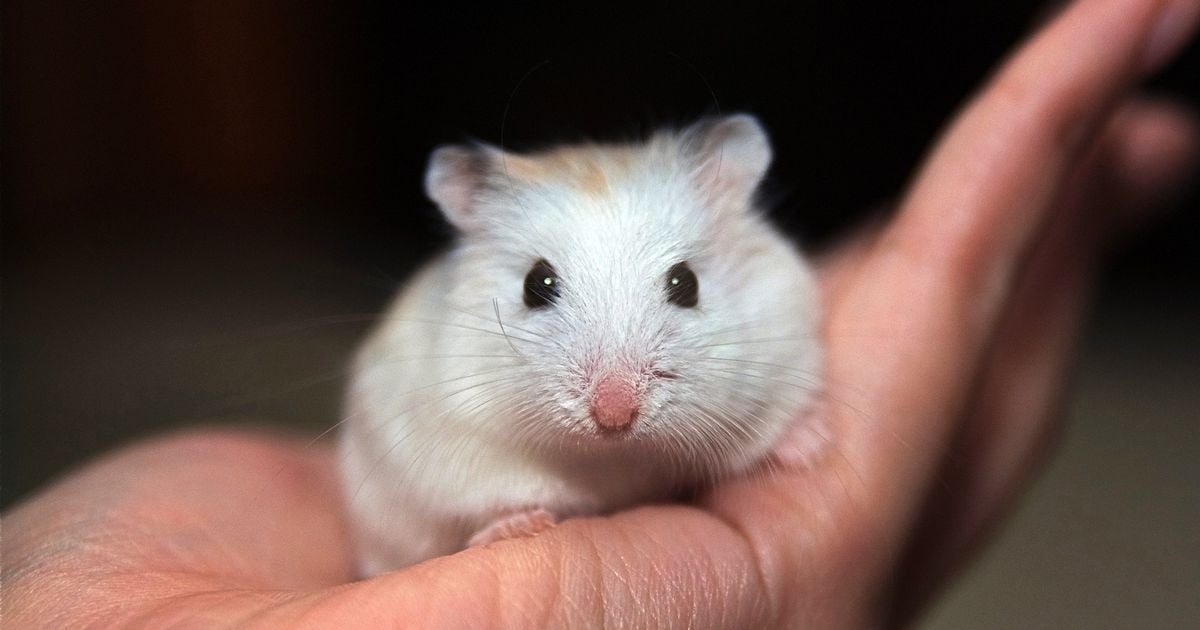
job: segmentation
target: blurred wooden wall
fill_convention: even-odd
[[[4,119],[6,206],[11,210],[78,214],[112,209],[106,201],[136,205],[147,199],[180,196],[199,200],[295,197],[345,184],[351,150],[344,126],[353,109],[353,86],[346,85],[344,67],[355,63],[353,41],[336,28],[340,13],[276,1],[222,2],[141,0],[103,3],[72,3],[18,0],[4,3],[3,27]]]

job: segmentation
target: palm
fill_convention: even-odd
[[[1107,13],[1089,2],[1075,7],[1023,49],[956,122],[930,157],[890,225],[845,244],[822,263],[828,356],[825,433],[830,445],[814,465],[726,483],[692,506],[651,506],[604,518],[575,519],[535,537],[477,548],[353,585],[332,453],[290,440],[246,434],[195,434],[143,444],[93,465],[4,516],[5,612],[34,626],[49,614],[162,623],[168,620],[294,622],[300,617],[323,626],[372,626],[404,619],[431,625],[585,625],[658,622],[724,627],[865,625],[906,613],[946,576],[999,515],[1036,462],[1051,432],[1096,254],[1114,221],[1096,221],[1098,199],[1112,220],[1170,184],[1190,158],[1195,135],[1189,118],[1164,104],[1131,101],[1112,107],[1135,76],[1132,62],[1158,7],[1152,2],[1113,0]],[[1047,60],[1071,59],[1054,77],[1034,71]],[[55,594],[78,591],[81,578],[89,581],[83,602]],[[1096,182],[1121,182],[1115,189],[1096,190]]]

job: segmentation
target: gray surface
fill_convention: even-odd
[[[1069,427],[1059,451],[995,543],[939,603],[921,626],[930,630],[1010,628],[1200,628],[1200,444],[1199,346],[1193,337],[1195,309],[1168,308],[1136,311],[1112,305],[1102,310],[1088,337]]]

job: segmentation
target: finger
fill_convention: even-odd
[[[1105,233],[1110,240],[1119,240],[1134,231],[1154,213],[1166,206],[1194,181],[1200,159],[1200,125],[1195,112],[1174,101],[1158,99],[1143,99],[1119,114],[1117,125],[1127,124],[1129,128],[1106,154],[1108,177],[1097,194],[1119,209]]]
[[[850,286],[831,306],[829,341],[831,384],[851,379],[866,392],[859,406],[895,437],[889,439],[865,422],[843,421],[843,445],[855,463],[864,494],[856,499],[879,513],[880,532],[903,532],[918,511],[911,498],[922,494],[966,402],[994,328],[1011,294],[1016,273],[1023,267],[1069,171],[1115,99],[1134,82],[1156,21],[1166,15],[1164,3],[1145,0],[1093,0],[1076,3],[1019,51],[951,126],[917,177],[892,226],[885,232]],[[880,557],[881,570],[890,558]]]
[[[434,627],[507,628],[546,627],[684,627],[757,628],[780,627],[774,621],[745,539],[710,514],[686,507],[650,507],[602,519],[573,519],[531,538],[494,543],[328,592],[320,593],[273,608],[267,618],[286,628],[301,619],[317,627],[385,627],[399,620],[420,620],[420,625]]]
[[[145,442],[112,454],[76,472],[8,512],[4,518],[5,612],[58,604],[63,592],[47,587],[64,574],[72,580],[89,583],[91,601],[81,604],[80,613],[96,615],[111,608],[131,610],[139,599],[153,602],[165,593],[183,589],[212,590],[215,584],[235,584],[245,588],[314,588],[344,581],[352,574],[331,454],[325,449],[299,449],[295,441],[244,431],[195,431]]]
[[[777,613],[747,539],[726,522],[702,510],[680,506],[644,508],[612,517],[570,520],[535,537],[486,545],[367,581],[350,584],[350,556],[333,455],[328,450],[305,447],[298,441],[240,431],[203,431],[151,441],[117,453],[76,473],[4,515],[5,619],[20,627],[102,625],[147,627],[257,625],[272,627],[387,627],[406,622],[428,627],[772,627]]]
[[[881,207],[872,214],[872,218],[864,225],[859,225],[849,234],[818,254],[812,256],[812,262],[817,271],[818,281],[821,293],[820,304],[827,304],[845,290],[845,284],[855,278],[869,251],[874,247],[884,227],[881,217],[886,214],[885,209]]]
[[[909,550],[898,600],[907,611],[915,611],[961,563],[1004,513],[1043,458],[1059,429],[1083,311],[1094,279],[1094,260],[1114,231],[1127,229],[1131,221],[1145,218],[1171,191],[1177,190],[1195,164],[1200,137],[1195,118],[1169,102],[1138,100],[1123,106],[1112,119],[1100,143],[1074,175],[1052,226],[1037,247],[1015,290],[1013,304],[1006,312],[989,359],[986,377],[934,485],[918,537]]]

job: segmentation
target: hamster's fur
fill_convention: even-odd
[[[641,502],[671,499],[681,491],[741,472],[761,461],[812,400],[821,359],[816,333],[817,290],[807,262],[761,217],[753,198],[772,156],[767,136],[756,119],[745,114],[703,120],[682,131],[662,131],[641,144],[574,145],[522,156],[487,146],[445,146],[432,153],[425,189],[460,235],[455,247],[423,268],[400,293],[355,359],[340,447],[344,486],[361,572],[369,576],[491,540],[535,531],[565,517],[598,514]],[[554,291],[529,305],[530,277]],[[692,296],[674,294],[681,280],[694,282]]]

